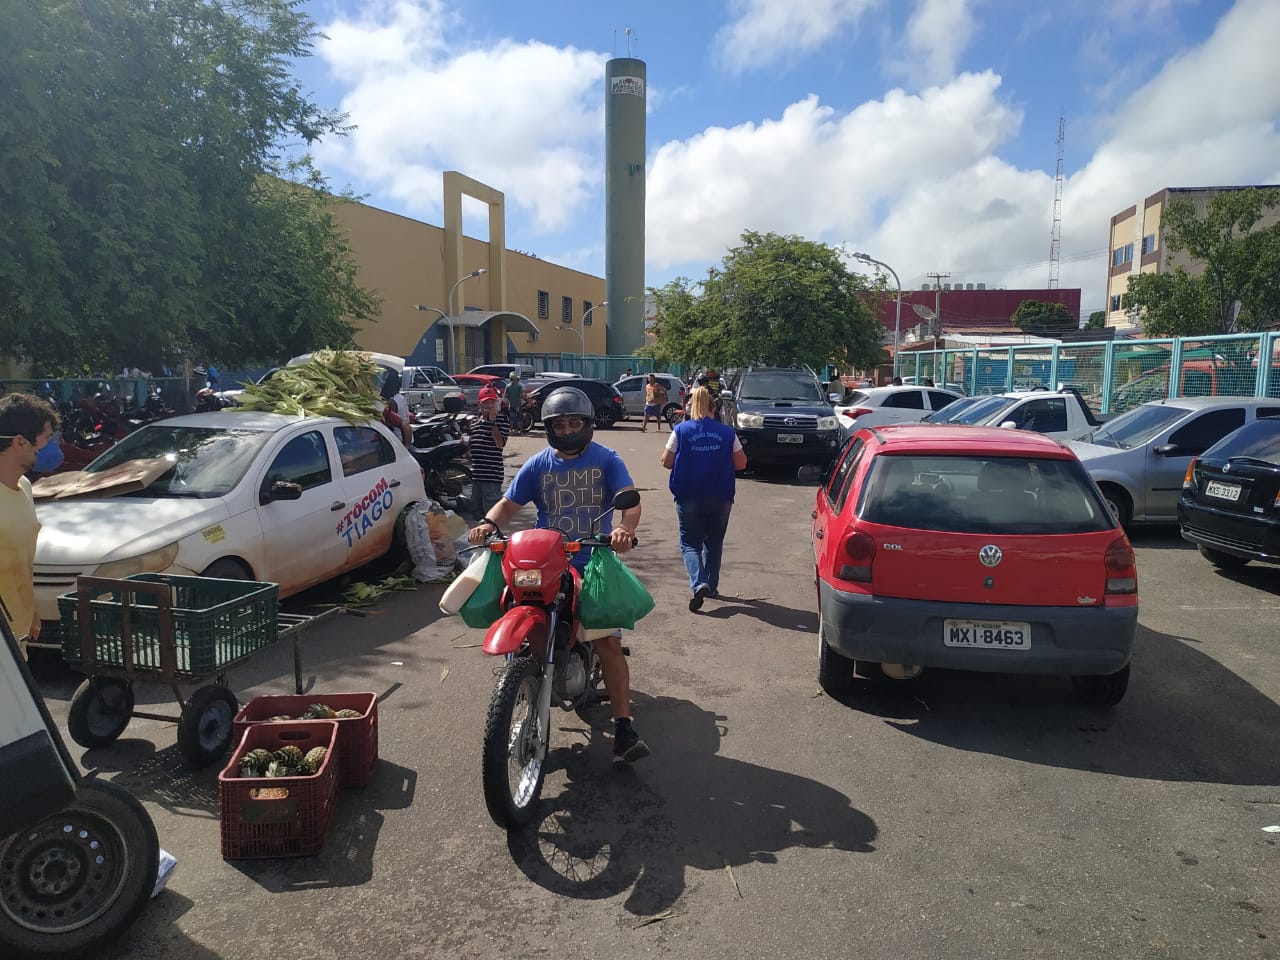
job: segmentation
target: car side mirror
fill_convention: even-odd
[[[1007,420],[999,424],[1000,429],[1018,429],[1018,426],[1016,422],[1012,420]]]
[[[720,400],[733,400],[734,396],[732,392],[727,390],[722,390],[720,394]]]
[[[827,395],[830,403],[834,405],[840,403],[843,399],[843,395],[838,393],[830,393]]]
[[[279,501],[295,501],[301,498],[303,490],[299,484],[283,480],[274,480],[261,499],[264,504]]]
[[[1166,443],[1152,448],[1153,453],[1160,456],[1168,456],[1175,455],[1181,452],[1182,448],[1178,444],[1170,443]]]

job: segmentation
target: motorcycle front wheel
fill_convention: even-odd
[[[528,825],[533,820],[544,779],[545,740],[548,732],[538,730],[538,693],[542,678],[539,662],[531,657],[521,657],[509,662],[497,680],[489,707],[484,736],[482,765],[483,791],[487,809],[496,824],[506,830]]]
[[[472,497],[472,472],[469,464],[460,460],[452,460],[428,473],[428,483],[426,492],[448,509],[461,512],[461,508],[466,507]]]

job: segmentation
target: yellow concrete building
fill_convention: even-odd
[[[439,227],[363,204],[343,204],[336,209],[336,220],[346,232],[358,270],[358,282],[381,298],[381,318],[358,331],[356,341],[364,349],[408,357],[413,364],[445,366],[451,372],[463,372],[478,364],[507,362],[512,353],[605,354],[605,279],[506,248],[503,194],[453,171],[445,173],[445,227]],[[489,206],[489,241],[464,236],[460,201],[463,194],[477,198]]]
[[[1203,265],[1194,261],[1184,252],[1174,254],[1170,264],[1170,253],[1165,249],[1161,228],[1161,216],[1164,209],[1172,200],[1189,199],[1202,213],[1212,197],[1226,191],[1248,189],[1244,186],[1218,186],[1197,188],[1165,188],[1147,197],[1141,206],[1134,205],[1111,217],[1107,285],[1106,326],[1127,328],[1133,325],[1126,311],[1125,296],[1130,275],[1142,273],[1165,273],[1181,266],[1192,274],[1202,272]],[[1268,226],[1280,220],[1280,209],[1264,216],[1259,222],[1260,227]]]

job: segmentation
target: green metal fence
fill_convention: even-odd
[[[538,371],[554,371],[576,373],[588,378],[600,379],[612,383],[621,378],[629,368],[633,374],[655,371],[653,359],[647,357],[623,356],[582,355],[570,353],[516,353],[511,355],[511,362],[531,365]]]
[[[1119,413],[1151,400],[1182,396],[1251,396],[1280,398],[1280,332],[1186,338],[1019,345],[958,350],[913,351],[900,357],[899,374],[918,383],[927,378],[971,394],[989,394],[1066,385],[1077,388],[1097,413]]]

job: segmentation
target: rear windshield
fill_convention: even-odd
[[[1246,458],[1273,464],[1280,464],[1280,418],[1263,418],[1246,425],[1222,440],[1206,453],[1205,457]]]
[[[981,534],[1067,534],[1112,530],[1115,521],[1094,491],[1082,465],[1076,460],[967,456],[920,456],[878,455],[864,485],[857,511],[859,517],[870,522],[912,529]]]

